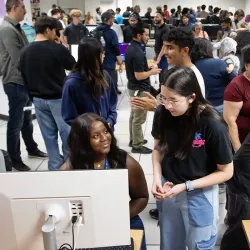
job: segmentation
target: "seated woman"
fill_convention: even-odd
[[[196,22],[194,26],[194,30],[193,32],[194,38],[203,38],[209,40],[209,36],[208,36],[207,32],[202,29],[202,23],[200,22]]]
[[[89,37],[85,37],[80,42],[78,50],[78,60],[72,72],[66,80],[63,91],[62,100],[62,117],[69,125],[80,115],[84,113],[91,112],[95,113],[103,117],[108,122],[112,129],[116,123],[117,115],[116,107],[117,105],[117,94],[112,80],[108,72],[103,70],[102,61],[102,56],[103,50],[101,45],[96,39]]]
[[[124,151],[118,148],[116,139],[110,127],[106,121],[98,115],[91,113],[87,113],[78,117],[72,124],[71,131],[69,137],[69,161],[62,166],[61,170],[88,169],[98,170],[103,169],[117,169],[126,168],[128,169],[129,179],[130,209],[130,217],[131,229],[145,230],[143,224],[138,214],[144,210],[147,205],[149,196],[145,177],[142,169],[138,162],[134,160],[131,156]],[[146,250],[146,245],[145,236],[144,234],[141,250]]]

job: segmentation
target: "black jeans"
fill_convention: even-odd
[[[116,90],[118,90],[118,74],[116,69],[112,70],[113,69],[104,68],[104,70],[106,70],[110,75],[112,79]]]
[[[249,197],[242,193],[236,193],[238,194],[233,193],[228,190],[227,191],[227,207],[228,221],[228,225],[229,225],[225,233],[222,238],[220,250],[249,250],[249,247],[247,241],[242,224],[242,220],[249,220],[250,218],[250,202]]]
[[[13,164],[22,162],[21,156],[20,145],[20,131],[26,146],[27,151],[30,153],[37,151],[37,145],[33,138],[33,132],[32,115],[31,111],[23,111],[24,107],[33,105],[32,104],[27,91],[24,86],[13,83],[9,83],[3,85],[5,93],[8,97],[9,105],[9,118],[7,126],[7,150],[11,159]]]

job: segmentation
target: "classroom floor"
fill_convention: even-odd
[[[141,164],[143,169],[146,176],[150,197],[148,205],[141,215],[145,226],[146,234],[146,239],[148,247],[148,250],[159,250],[159,245],[160,241],[159,234],[159,229],[157,226],[157,221],[150,218],[149,213],[148,213],[150,209],[155,208],[155,201],[150,191],[152,182],[152,166],[151,155],[130,154]],[[130,112],[129,100],[128,96],[126,92],[126,79],[125,72],[119,76],[119,87],[122,91],[122,95],[119,96],[118,109],[118,121],[115,127],[115,135],[117,138],[120,147],[130,153],[131,149],[128,147],[129,139],[129,128],[128,123]],[[21,140],[21,149],[23,161],[34,171],[44,171],[48,170],[47,165],[47,160],[35,159],[28,158],[24,143]],[[219,250],[220,241],[223,234],[225,230],[225,226],[223,222],[225,214],[225,195],[224,193],[220,195],[220,211],[219,234],[217,245],[215,250]],[[148,141],[147,145],[149,148],[153,148],[153,139],[151,135],[151,131],[153,116],[154,114],[152,112],[148,113],[146,122],[143,126],[144,133],[145,137]],[[38,125],[36,120],[34,120],[34,136],[35,140],[38,144],[40,150],[46,151],[45,145]],[[0,148],[6,150],[6,133],[7,121],[0,121]],[[151,80],[152,84],[156,84],[156,79],[153,77]]]

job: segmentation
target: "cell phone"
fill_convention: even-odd
[[[140,91],[138,89],[136,92],[135,90],[134,97],[139,97],[140,93]]]

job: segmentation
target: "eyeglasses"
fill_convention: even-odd
[[[188,100],[190,97],[190,96],[183,98],[183,100],[167,100],[163,95],[159,94],[157,97],[157,99],[161,105],[165,106],[166,105],[171,105],[172,107],[176,107],[179,103],[184,101],[184,100]]]
[[[176,100],[167,100],[164,96],[160,94],[161,95],[158,95],[157,99],[161,105],[166,106],[164,105],[168,105],[167,104],[172,106],[173,107],[177,106],[180,101]]]

